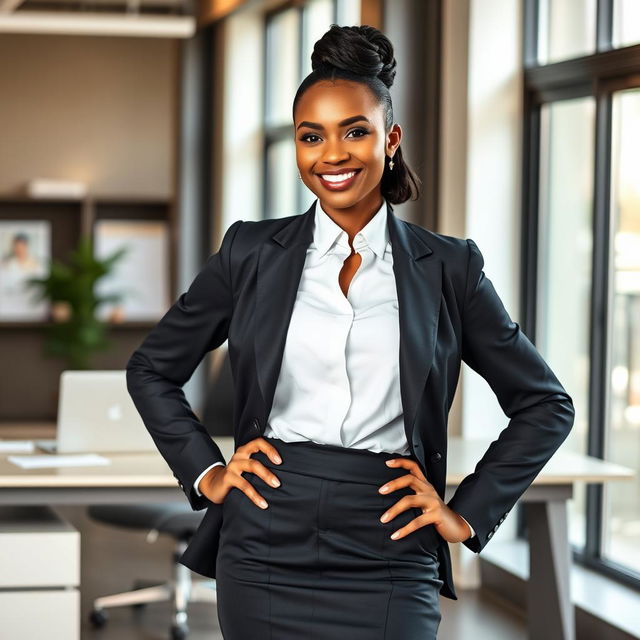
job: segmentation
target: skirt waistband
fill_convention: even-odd
[[[387,452],[374,452],[369,450],[343,447],[309,441],[287,442],[277,438],[263,436],[263,438],[275,447],[282,459],[282,464],[276,464],[261,450],[251,455],[275,472],[279,470],[317,477],[331,480],[379,485],[385,482],[407,474],[408,470],[403,467],[389,467],[385,461],[391,459],[404,459],[415,460],[414,456]]]

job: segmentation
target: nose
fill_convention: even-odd
[[[323,154],[322,161],[328,165],[331,164],[336,164],[349,159],[349,154],[342,144],[341,140],[334,140],[332,141],[328,141],[325,147],[325,153]]]

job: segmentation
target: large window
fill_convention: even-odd
[[[566,445],[571,449],[640,470],[640,164],[636,156],[640,141],[640,44],[640,2],[633,0],[525,0],[525,136],[526,144],[525,217],[528,290],[525,325],[574,400],[577,418]],[[575,559],[640,588],[640,480],[579,487],[570,505],[570,536]]]
[[[264,216],[270,218],[282,217],[300,213],[308,207],[315,197],[299,179],[295,157],[294,133],[291,109],[296,90],[300,83],[311,71],[310,59],[314,44],[330,27],[332,23],[343,25],[359,24],[360,2],[352,0],[310,0],[302,5],[286,3],[266,16],[266,31],[264,111],[265,140],[264,151]]]

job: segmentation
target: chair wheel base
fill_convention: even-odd
[[[184,640],[188,637],[189,629],[187,625],[177,625],[173,624],[171,628],[171,640]]]
[[[108,616],[104,610],[95,610],[95,609],[90,612],[89,616],[89,620],[91,624],[94,628],[102,628],[106,624],[108,620]]]

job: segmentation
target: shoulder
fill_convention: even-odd
[[[415,223],[403,221],[410,231],[415,234],[428,246],[432,249],[435,255],[447,264],[453,263],[458,265],[462,259],[465,266],[469,256],[470,245],[473,241],[469,239],[436,232],[423,227]]]
[[[440,233],[427,229],[415,223],[405,222],[411,232],[416,234],[433,252],[432,256],[439,260],[443,267],[443,277],[454,288],[457,293],[463,292],[465,296],[468,289],[484,277],[484,258],[474,239]]]
[[[260,244],[283,228],[304,214],[296,214],[278,218],[265,219],[254,221],[238,221],[233,224],[240,224],[234,238],[234,251],[238,250],[241,253],[250,251],[253,247]]]

